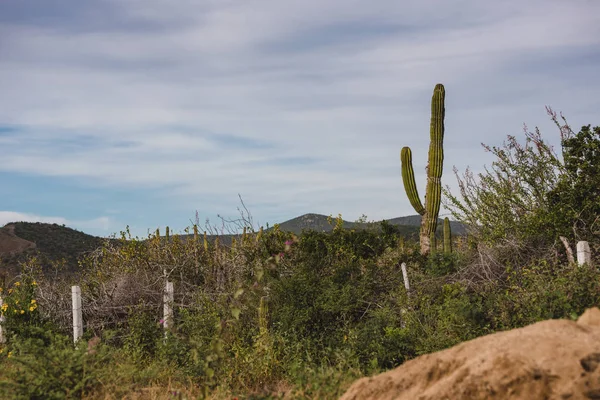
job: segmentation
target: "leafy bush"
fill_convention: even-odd
[[[55,334],[42,328],[33,328],[35,335],[23,338],[15,335],[8,348],[7,357],[2,363],[3,375],[0,384],[2,398],[9,399],[60,399],[79,398],[98,387],[104,376],[108,372],[104,367],[107,357],[106,348],[98,341],[80,342],[78,347],[74,347],[71,338],[60,334]]]

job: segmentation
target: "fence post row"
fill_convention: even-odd
[[[72,286],[72,300],[73,322],[73,339],[76,343],[83,335],[83,324],[82,309],[81,288],[78,286]],[[163,298],[163,324],[166,336],[168,329],[172,327],[173,321],[174,283],[166,280]],[[577,262],[579,266],[586,264],[591,265],[591,253],[588,241],[581,241],[577,243]],[[410,294],[410,286],[407,271],[407,267],[405,263],[400,263],[406,291]],[[6,343],[6,338],[4,333],[3,324],[5,320],[4,315],[0,315],[0,343]],[[5,303],[0,295],[0,306]]]

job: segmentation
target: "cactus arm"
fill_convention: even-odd
[[[408,198],[415,211],[421,215],[425,214],[425,209],[422,204],[416,186],[414,174],[414,170],[412,164],[412,153],[410,147],[404,147],[401,151],[401,164],[403,184]]]

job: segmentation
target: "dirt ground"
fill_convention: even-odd
[[[14,225],[8,225],[0,229],[0,255],[7,255],[19,253],[28,249],[36,247],[35,243],[25,240],[15,236],[14,231]]]
[[[363,378],[355,382],[339,400],[375,399],[381,400],[506,399],[565,399],[571,400],[588,399],[600,399],[600,316],[600,310],[596,307],[587,310],[577,321],[565,320],[547,320],[518,329],[493,334],[462,343],[450,349],[422,356],[407,362],[395,369],[370,378]]]

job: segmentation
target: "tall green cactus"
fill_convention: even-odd
[[[452,237],[451,230],[450,221],[448,217],[445,217],[443,225],[443,235],[444,239],[443,244],[444,253],[447,254],[451,254],[452,252]]]
[[[409,147],[404,147],[401,151],[402,179],[407,196],[415,211],[422,216],[420,239],[421,254],[425,255],[429,253],[431,248],[430,235],[436,231],[441,200],[441,178],[443,170],[443,146],[445,110],[444,106],[445,90],[443,84],[437,84],[433,93],[431,107],[430,141],[427,170],[427,182],[425,198],[425,206],[422,204],[416,187],[412,162],[412,153]]]
[[[260,300],[258,312],[259,316],[258,323],[259,321],[259,332],[261,336],[268,334],[268,322],[269,304],[269,300],[267,296],[261,296]]]

